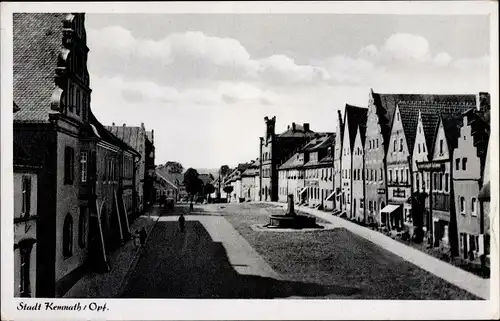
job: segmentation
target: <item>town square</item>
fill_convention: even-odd
[[[493,226],[498,218],[496,197],[490,193],[497,171],[497,129],[492,124],[497,108],[490,78],[489,20],[487,16],[364,15],[348,14],[182,14],[152,13],[131,14],[14,12],[12,16],[13,96],[8,115],[12,117],[13,223],[13,293],[15,298],[88,299],[241,299],[334,300],[490,300],[496,243]],[[106,311],[111,302],[96,302],[95,307]]]

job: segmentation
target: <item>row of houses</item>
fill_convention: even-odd
[[[233,186],[231,201],[247,201],[252,200],[285,202],[290,194],[294,195],[295,203],[331,211],[337,215],[388,231],[407,232],[411,235],[425,234],[431,245],[473,261],[489,250],[489,173],[490,97],[487,92],[476,95],[382,94],[370,90],[366,108],[346,104],[343,111],[338,111],[336,132],[312,132],[308,123],[301,125],[293,123],[283,133],[275,134],[275,118],[265,118],[266,129],[265,136],[260,137],[260,156],[254,161],[239,165],[223,182]]]
[[[13,17],[13,102],[14,240],[14,295],[24,297],[61,297],[82,276],[90,269],[104,271],[109,269],[107,256],[130,238],[130,225],[134,219],[150,202],[153,194],[154,152],[153,131],[147,132],[144,127],[104,126],[91,110],[95,107],[102,108],[106,106],[92,106],[89,74],[87,68],[88,52],[84,14],[15,13]]]

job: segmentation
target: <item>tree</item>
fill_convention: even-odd
[[[182,173],[184,169],[182,165],[178,162],[174,161],[167,161],[165,165],[171,173]]]
[[[233,186],[229,185],[228,185],[226,186],[225,186],[223,190],[226,194],[226,198],[228,198],[228,194],[229,196],[231,192],[232,193],[233,190]]]
[[[215,191],[215,187],[210,183],[206,183],[208,184],[204,185],[203,189],[204,191],[204,195],[207,196],[208,196],[209,201],[210,199],[210,194],[214,193]]]
[[[221,166],[221,167],[219,171],[220,175],[222,178],[226,177],[229,173],[230,169],[228,165],[225,165]]]
[[[193,168],[189,168],[184,174],[184,180],[183,182],[186,189],[186,191],[190,196],[190,200],[191,204],[192,204],[194,196],[202,191],[202,182],[199,178],[198,172],[194,169]]]

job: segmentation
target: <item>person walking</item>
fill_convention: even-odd
[[[142,229],[140,231],[140,243],[141,247],[144,247],[147,236],[147,235],[146,231],[144,227],[142,227]]]
[[[184,232],[185,222],[185,218],[183,214],[184,213],[181,213],[179,219],[178,218],[180,230],[182,232]]]

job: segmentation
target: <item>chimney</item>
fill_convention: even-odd
[[[342,123],[342,115],[340,110],[338,110],[338,115],[339,125],[343,124]]]
[[[141,122],[141,126],[144,130],[145,126],[144,128],[144,124],[145,123]]]
[[[115,124],[116,123],[112,122],[112,126],[115,126]]]
[[[308,123],[303,123],[304,132],[309,132],[310,130],[310,124]]]
[[[292,131],[296,132],[295,131],[296,129],[296,125],[294,121],[292,124]]]
[[[126,127],[126,124],[124,122],[123,127]]]
[[[152,129],[151,132],[152,143],[154,144],[154,129]]]

